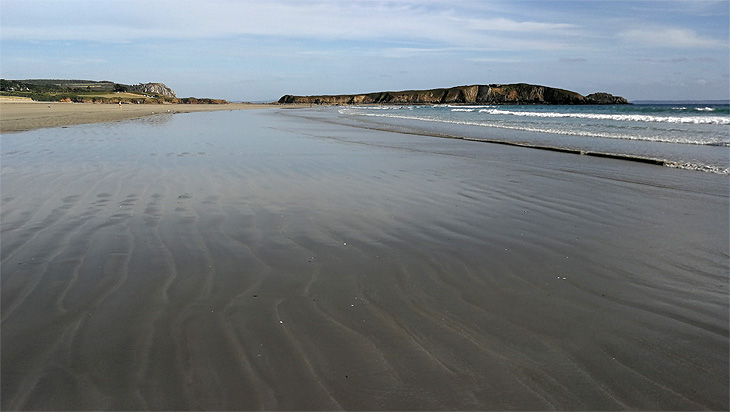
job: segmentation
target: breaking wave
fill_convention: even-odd
[[[470,126],[489,127],[521,131],[545,133],[574,136],[580,136],[615,139],[647,141],[666,143],[673,143],[730,147],[730,142],[719,140],[696,139],[691,137],[683,137],[668,135],[640,135],[604,132],[594,132],[583,130],[572,130],[563,128],[543,127],[487,122],[455,120],[424,116],[416,116],[387,113],[348,113],[372,117],[383,117],[401,119],[453,124]],[[516,113],[530,113],[528,112],[513,112]],[[341,110],[343,114],[348,112]]]
[[[395,124],[399,127],[412,128],[445,136],[496,143],[509,144],[599,156],[606,156],[665,165],[670,167],[730,175],[727,150],[730,146],[730,116],[726,105],[715,106],[689,105],[653,105],[618,107],[567,106],[547,107],[464,105],[404,106],[350,106],[339,110],[340,114],[383,119],[375,123]],[[516,131],[507,133],[491,132],[487,129]]]
[[[659,116],[636,114],[613,114],[591,113],[544,112],[524,111],[515,111],[496,109],[480,109],[479,113],[486,113],[492,115],[508,115],[526,117],[551,118],[572,118],[621,121],[674,123],[703,124],[730,125],[730,117],[724,116]],[[712,108],[697,108],[699,109],[708,109],[713,110]]]

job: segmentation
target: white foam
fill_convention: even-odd
[[[693,139],[691,134],[685,134],[681,136],[651,135],[638,136],[630,134],[609,133],[605,131],[601,132],[595,132],[571,130],[552,128],[546,123],[542,127],[528,126],[524,124],[503,124],[498,122],[484,121],[469,121],[439,118],[435,116],[415,115],[410,112],[378,111],[363,111],[356,107],[352,107],[348,109],[341,109],[340,113],[345,114],[410,120],[461,125],[496,128],[533,132],[575,136],[581,136],[616,139],[699,145],[708,145],[730,147],[730,141],[723,137],[710,139]],[[730,167],[695,163],[672,162],[664,160],[665,165],[669,167],[700,171],[717,174],[730,175]],[[468,138],[472,140],[484,140],[479,138]],[[637,158],[642,158],[640,154]]]
[[[362,109],[365,110],[398,110],[406,108],[411,108],[412,110],[413,106],[393,106],[383,105],[379,105],[377,106],[353,106],[352,108]]]
[[[553,118],[577,118],[601,120],[647,122],[678,123],[699,124],[713,124],[726,125],[730,124],[730,117],[720,116],[656,116],[632,114],[625,115],[621,114],[580,113],[537,112],[523,111],[514,111],[495,109],[481,109],[479,113],[486,113],[492,115],[508,115],[526,117]]]
[[[640,136],[627,134],[600,132],[579,131],[554,128],[544,128],[536,127],[511,125],[487,122],[482,122],[451,120],[444,119],[425,116],[413,116],[388,113],[358,113],[356,112],[351,114],[376,117],[384,117],[411,120],[416,120],[432,122],[496,128],[523,131],[574,136],[581,136],[603,138],[629,140],[658,142],[663,143],[674,143],[700,145],[718,145],[723,146],[728,144],[728,142],[719,140],[707,140],[695,139],[685,136],[680,137],[676,136],[658,135],[644,135]]]
[[[444,105],[440,106],[435,106],[433,107],[438,107],[459,108],[480,109],[490,108],[494,108],[497,106],[491,105],[448,105],[442,106]]]
[[[685,163],[665,162],[665,165],[672,168],[676,168],[685,169],[725,175],[730,175],[730,168],[717,166],[707,165],[701,165],[689,163]]]

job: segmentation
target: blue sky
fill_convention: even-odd
[[[630,99],[727,99],[730,94],[730,0],[613,1],[531,1],[409,0],[377,1],[273,0],[269,1],[167,0],[89,0],[0,0],[0,73],[3,78],[67,78],[116,81],[121,83],[164,82],[180,96],[212,97],[248,101],[277,100],[282,94],[330,94],[445,87],[469,84],[525,82],[569,89],[585,94],[603,90]]]

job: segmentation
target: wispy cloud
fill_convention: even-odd
[[[479,63],[488,63],[511,64],[517,64],[524,63],[524,60],[512,58],[513,59],[507,58],[499,58],[481,57],[476,58],[470,58],[466,60]]]
[[[571,23],[512,19],[497,17],[482,19],[471,16],[468,10],[453,6],[449,3],[406,0],[385,2],[365,1],[260,1],[206,1],[204,8],[196,1],[146,1],[96,2],[70,0],[62,2],[43,2],[45,13],[34,15],[31,20],[2,18],[2,37],[7,40],[79,40],[109,42],[118,42],[155,39],[224,38],[234,36],[272,36],[324,40],[390,40],[426,42],[459,47],[483,47],[488,44],[493,49],[525,48],[536,49],[554,49],[564,46],[566,41],[546,41],[543,34],[563,35],[577,27]],[[22,1],[4,0],[0,4],[4,9],[0,16],[20,15]],[[518,33],[526,35],[516,39],[506,33]],[[73,9],[86,9],[87,13],[72,12]]]
[[[464,28],[468,29],[486,31],[526,32],[541,32],[545,33],[552,32],[563,32],[579,27],[569,23],[557,23],[530,21],[521,21],[503,18],[474,19],[470,18],[463,20]]]
[[[107,60],[98,58],[67,58],[59,61],[60,64],[71,65],[83,65],[98,64],[102,64],[107,63]]]
[[[691,30],[682,28],[668,28],[651,28],[629,29],[619,33],[618,37],[625,42],[633,44],[644,45],[667,48],[719,48],[728,46],[727,38],[723,41],[708,37],[702,36]]]
[[[585,58],[579,57],[561,57],[557,60],[562,63],[583,63],[589,61]]]
[[[686,57],[677,57],[673,58],[642,58],[638,60],[651,63],[665,64],[670,63],[689,63],[693,62],[710,63],[718,63],[719,61],[718,59],[710,57],[699,57],[690,59]]]

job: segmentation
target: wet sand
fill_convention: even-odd
[[[0,133],[5,133],[31,130],[48,127],[59,127],[79,124],[108,122],[141,117],[163,113],[184,113],[204,111],[239,110],[261,108],[270,108],[271,105],[240,103],[232,103],[220,105],[198,104],[194,105],[178,104],[124,104],[120,106],[112,104],[69,103],[47,102],[37,102],[21,99],[0,98]]]
[[[727,410],[728,402],[728,177],[622,161],[497,145],[360,129],[306,120],[307,110],[275,110],[196,113],[7,134],[2,136],[1,215],[2,410],[518,410]]]

